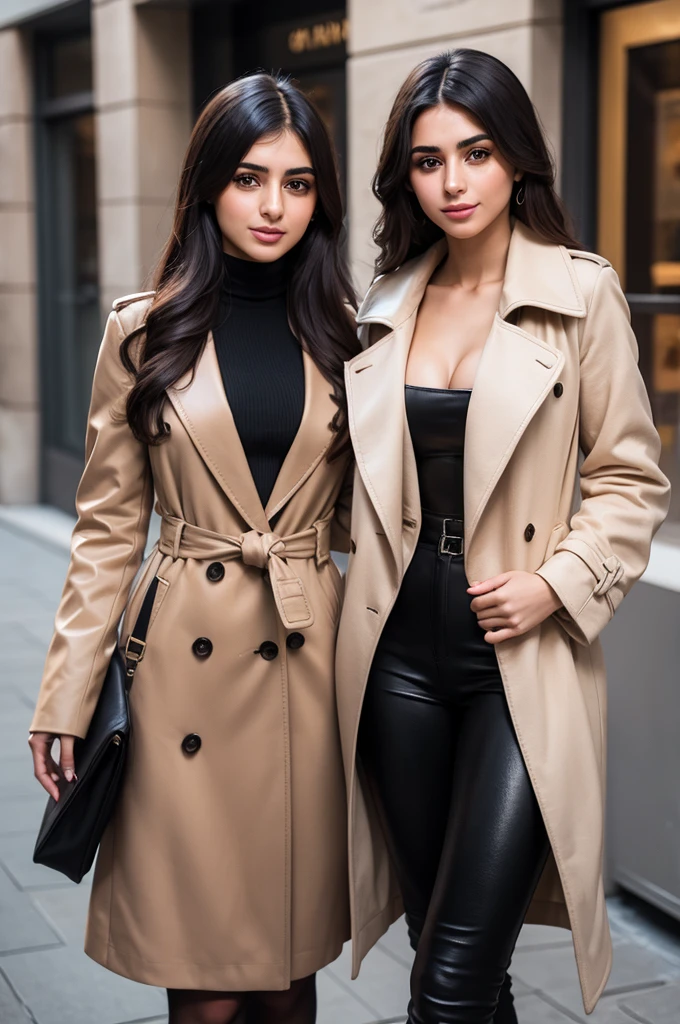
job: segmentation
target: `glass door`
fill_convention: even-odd
[[[680,538],[680,0],[663,0],[611,10],[602,16],[599,125],[598,248],[611,261],[620,276],[631,310],[633,326],[640,346],[640,364],[663,445],[662,468],[673,484],[673,503],[665,531]]]

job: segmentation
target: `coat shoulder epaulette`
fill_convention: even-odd
[[[583,259],[597,264],[602,268],[611,266],[610,261],[598,254],[584,250],[568,249],[568,252],[572,259]]]
[[[146,291],[148,292],[132,293],[115,299],[112,304],[112,308],[117,313],[129,305],[137,301],[153,298],[155,291]]]

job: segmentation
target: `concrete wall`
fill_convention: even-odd
[[[0,30],[0,504],[35,502],[38,495],[39,396],[37,364],[35,237],[35,216],[32,139],[32,77],[29,50],[19,29]]]
[[[487,51],[507,63],[523,82],[537,107],[558,163],[561,126],[562,56],[562,0],[430,0],[349,0],[350,34],[348,72],[349,197],[352,259],[358,285],[363,288],[370,281],[375,250],[369,236],[379,208],[370,191],[370,180],[377,161],[382,130],[397,90],[409,71],[423,58],[449,48],[470,47]]]
[[[191,79],[189,15],[188,10],[138,7],[130,0],[94,0],[92,15],[97,133],[100,277],[102,305],[106,311],[114,297],[146,288],[158,256],[170,231],[176,182],[191,128]]]

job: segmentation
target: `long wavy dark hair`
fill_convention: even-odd
[[[316,175],[318,201],[312,222],[292,253],[293,263],[288,291],[289,320],[293,331],[330,384],[338,409],[330,426],[335,433],[330,453],[335,457],[348,446],[343,364],[360,350],[349,308],[356,309],[356,299],[344,256],[343,211],[334,152],[326,127],[310,102],[287,78],[259,73],[236,80],[214,96],[199,116],[188,146],[179,183],[172,231],[154,276],[156,292],[144,324],[126,338],[121,345],[121,361],[136,378],[126,400],[126,416],[136,439],[152,446],[166,437],[163,415],[167,389],[194,368],[217,317],[224,270],[222,237],[213,202],[231,181],[240,162],[258,140],[288,130],[296,134],[309,153]]]
[[[471,49],[456,49],[425,59],[411,72],[399,91],[387,122],[378,168],[373,180],[373,191],[383,207],[372,236],[380,249],[376,262],[377,273],[389,273],[407,260],[422,253],[445,234],[423,212],[414,193],[408,189],[412,128],[420,114],[442,103],[459,104],[480,121],[507,161],[523,174],[522,182],[516,182],[511,201],[511,213],[544,240],[572,248],[581,248],[580,243],[573,237],[564,208],[554,189],[555,174],[554,167],[534,106],[520,81],[506,65],[489,54]],[[524,190],[524,197],[519,205],[516,200],[520,185]]]

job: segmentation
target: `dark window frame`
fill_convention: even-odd
[[[600,16],[604,11],[640,3],[642,0],[564,0],[563,101],[561,180],[561,195],[574,221],[577,235],[588,250],[595,250],[597,246],[597,202],[598,160],[597,155],[598,121]]]
[[[36,235],[37,305],[41,426],[40,463],[40,499],[72,511],[76,486],[82,472],[84,456],[83,436],[83,460],[54,446],[53,439],[58,429],[58,412],[53,397],[54,383],[61,371],[58,364],[60,355],[53,318],[51,314],[56,286],[52,257],[58,247],[54,219],[50,214],[50,184],[49,135],[50,125],[60,119],[95,113],[94,89],[55,98],[49,96],[50,53],[56,46],[68,40],[86,37],[91,33],[89,4],[78,4],[68,9],[63,20],[35,21],[33,28],[34,76],[34,167],[36,198]]]

